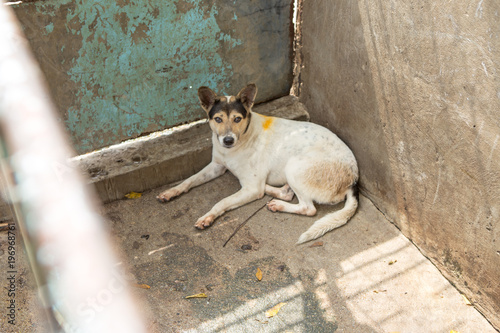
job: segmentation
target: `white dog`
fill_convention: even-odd
[[[203,229],[211,225],[217,217],[228,211],[260,198],[267,194],[277,198],[267,202],[267,208],[274,212],[278,211],[313,216],[317,212],[313,202],[333,204],[346,200],[343,209],[330,213],[318,220],[299,238],[298,243],[306,242],[317,238],[329,231],[345,224],[354,214],[358,205],[357,191],[358,167],[353,153],[336,135],[327,129],[316,124],[260,115],[251,111],[258,90],[255,84],[249,84],[239,92],[238,96],[218,96],[207,87],[199,87],[198,94],[202,107],[207,113],[212,131],[213,150],[212,162],[199,172],[178,185],[162,193],[157,197],[159,201],[165,202],[196,186],[207,182],[222,175],[227,169],[239,179],[241,188],[238,192],[222,200],[196,222],[195,228]],[[298,204],[289,203],[295,193],[298,199]]]

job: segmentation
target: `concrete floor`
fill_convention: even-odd
[[[365,197],[361,196],[359,211],[347,225],[320,238],[322,246],[310,247],[314,242],[296,246],[295,241],[315,220],[336,207],[319,206],[317,217],[304,217],[281,213],[273,213],[261,208],[269,197],[260,200],[225,214],[209,229],[198,231],[193,226],[195,221],[220,199],[236,191],[240,185],[232,175],[227,174],[166,204],[159,204],[154,197],[167,186],[143,194],[141,198],[116,201],[104,206],[102,210],[122,261],[118,266],[130,269],[127,277],[141,305],[150,332],[356,332],[447,333],[453,330],[461,333],[496,332],[474,307],[467,305],[463,297],[439,272]],[[46,328],[37,305],[34,283],[25,283],[18,299],[24,299],[24,309],[18,311],[18,323],[15,328],[6,323],[5,316],[1,317],[0,332],[44,332]],[[259,210],[223,249],[223,244],[239,224],[257,210]],[[281,302],[286,302],[277,315],[267,319],[264,312]],[[204,292],[208,297],[189,299],[184,297]],[[33,280],[26,266],[23,273],[28,282]],[[263,272],[262,280],[258,281],[255,274],[258,268]],[[139,288],[133,284],[147,284],[151,289]],[[0,279],[5,282],[5,270],[1,270]],[[4,252],[0,260],[7,261]]]

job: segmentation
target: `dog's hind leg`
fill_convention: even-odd
[[[299,202],[296,204],[289,203],[281,200],[274,199],[267,203],[267,208],[271,211],[276,212],[276,211],[312,216],[316,214],[316,209],[314,205],[312,197],[308,191],[307,185],[302,176],[303,169],[305,162],[303,158],[291,158],[285,169],[286,178],[289,186],[297,197]]]
[[[312,200],[304,200],[297,194],[298,199],[300,203],[294,204],[280,200],[274,199],[267,203],[267,208],[271,211],[275,212],[277,211],[297,214],[310,216],[314,216],[316,213],[316,209],[314,205]]]
[[[299,237],[297,244],[300,244],[317,238],[323,235],[327,232],[334,229],[344,225],[355,213],[358,206],[357,189],[355,185],[346,191],[346,199],[344,207],[342,209],[328,214],[318,220],[305,232]]]
[[[279,188],[271,186],[266,184],[265,188],[265,192],[266,194],[285,201],[289,201],[293,199],[294,193],[293,191],[287,183],[283,187]]]

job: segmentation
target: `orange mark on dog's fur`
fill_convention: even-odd
[[[274,119],[273,117],[265,117],[265,119],[266,119],[262,125],[262,126],[264,130],[268,130],[272,123],[273,123]]]

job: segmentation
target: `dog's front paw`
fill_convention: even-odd
[[[213,215],[209,215],[207,216],[202,217],[195,223],[195,227],[198,229],[202,230],[208,227],[214,222],[215,218],[215,216]]]
[[[267,203],[267,209],[273,212],[282,211],[283,209],[283,205],[277,200],[273,199]]]
[[[182,192],[182,191],[174,187],[175,188],[172,188],[163,192],[157,196],[157,199],[158,201],[163,203],[168,201],[175,197],[179,196]]]

